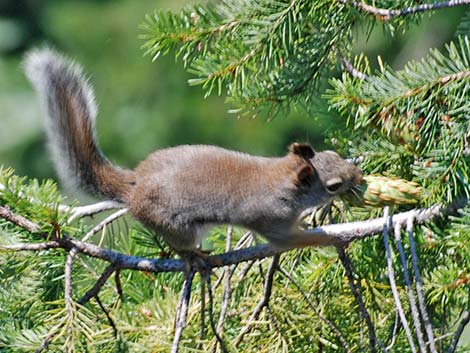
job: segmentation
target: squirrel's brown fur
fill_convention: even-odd
[[[215,224],[228,224],[239,225],[258,232],[279,247],[303,246],[315,244],[314,239],[310,241],[294,230],[298,216],[306,208],[326,203],[336,195],[349,189],[360,182],[362,177],[361,171],[331,151],[315,153],[310,145],[295,143],[290,146],[286,156],[278,158],[258,157],[213,146],[199,145],[188,145],[159,150],[151,154],[132,171],[120,169],[109,162],[102,154],[94,136],[94,124],[96,109],[92,90],[85,79],[79,66],[48,49],[31,51],[27,56],[25,62],[26,73],[38,93],[47,117],[46,128],[58,171],[63,181],[126,204],[132,214],[144,224],[163,236],[169,245],[180,253],[197,249],[201,236],[208,226]]]

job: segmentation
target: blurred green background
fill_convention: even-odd
[[[204,99],[201,87],[189,87],[187,81],[190,77],[172,56],[165,57],[152,64],[150,57],[143,57],[142,40],[137,37],[144,32],[139,27],[147,13],[151,13],[157,8],[178,10],[189,1],[122,0],[114,1],[0,0],[0,165],[14,167],[18,174],[39,178],[55,178],[55,173],[47,155],[39,108],[31,88],[25,79],[20,66],[22,55],[31,47],[45,45],[54,47],[83,64],[95,88],[100,111],[97,125],[100,144],[110,159],[126,167],[133,167],[150,152],[164,146],[201,143],[214,144],[255,154],[278,155],[285,153],[286,147],[292,141],[309,141],[317,150],[327,148],[326,138],[329,131],[343,128],[344,124],[334,112],[326,113],[326,106],[318,106],[318,113],[292,112],[289,117],[279,116],[270,123],[263,119],[238,118],[226,112],[229,108],[222,97],[211,97]],[[358,25],[356,51],[363,51],[372,58],[379,54],[395,68],[399,68],[411,58],[420,58],[432,47],[440,47],[451,38],[464,11],[461,7],[439,12],[404,34],[390,38],[378,25],[366,42],[363,29]]]

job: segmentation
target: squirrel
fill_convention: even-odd
[[[330,201],[337,195],[351,189],[362,181],[362,171],[332,151],[315,152],[309,143],[292,143],[285,156],[271,158],[251,155],[208,145],[185,145],[157,150],[152,153],[133,170],[122,169],[114,165],[104,156],[96,140],[94,127],[97,110],[93,91],[80,66],[50,48],[32,50],[25,56],[24,67],[26,75],[37,92],[46,117],[45,124],[51,152],[60,178],[63,183],[124,203],[136,219],[163,237],[167,244],[179,254],[197,253],[203,236],[209,226],[220,224],[230,224],[240,226],[256,232],[268,240],[272,245],[281,249],[319,245],[314,237],[304,235],[298,227],[298,217],[304,209],[322,205]]]

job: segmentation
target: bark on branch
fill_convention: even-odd
[[[73,248],[77,248],[80,253],[109,262],[118,270],[127,269],[158,273],[163,272],[184,272],[186,263],[179,259],[155,259],[123,254],[113,250],[103,248],[91,243],[82,241],[67,235],[62,235],[61,239],[55,239],[59,247],[69,251]],[[383,227],[383,218],[370,219],[372,220],[320,226],[312,229],[302,230],[305,235],[311,237],[311,245],[335,246],[346,244],[359,239],[381,234]],[[287,248],[281,250],[265,244],[214,255],[207,257],[207,267],[216,268],[265,258],[291,250]],[[449,213],[453,213],[459,205],[453,205],[449,207],[436,205],[426,209],[418,209],[396,214],[391,219],[392,225],[397,224],[405,225],[409,218],[413,217],[415,224],[422,224],[432,219]],[[14,213],[6,206],[0,206],[0,217],[9,221],[29,232],[37,234],[44,239],[49,240],[47,234],[41,232],[40,226],[21,216]],[[6,252],[9,248],[3,248]],[[19,250],[23,250],[20,246]],[[18,250],[11,248],[10,250]]]
[[[387,22],[397,17],[404,17],[410,15],[436,10],[460,6],[470,5],[470,0],[455,0],[445,1],[437,3],[425,4],[420,4],[416,6],[400,9],[390,9],[378,8],[360,1],[348,0],[336,0],[339,2],[348,5],[357,9],[361,11],[372,15],[383,22]]]

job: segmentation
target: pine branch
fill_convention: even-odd
[[[256,321],[264,308],[269,306],[269,301],[271,297],[273,282],[274,274],[278,268],[279,262],[279,255],[274,255],[270,265],[266,276],[263,295],[261,299],[258,303],[245,326],[242,329],[237,337],[234,341],[234,345],[237,346],[242,342],[243,338],[250,328],[253,322]]]
[[[231,270],[229,266],[225,266],[224,269],[223,275],[222,275],[225,280],[224,288],[223,293],[223,297],[217,325],[217,331],[221,336],[223,333],[224,323],[228,309],[232,294],[232,290],[230,280],[231,282]],[[233,226],[228,226],[226,239],[226,243],[225,252],[229,252],[231,248],[231,243],[233,231]],[[217,346],[217,340],[213,346],[211,350],[212,353],[215,353]]]
[[[360,292],[360,288],[355,284],[354,279],[354,272],[350,258],[342,247],[337,247],[338,255],[345,269],[351,291],[353,294],[359,307],[360,312],[366,323],[368,328],[370,349],[371,353],[377,352],[376,347],[378,344],[378,342],[375,331],[375,327],[373,323],[369,313],[365,305],[364,300]],[[379,344],[380,348],[383,345]]]
[[[95,283],[93,287],[84,294],[77,302],[78,304],[82,306],[86,304],[90,299],[97,296],[101,289],[104,285],[109,277],[114,273],[117,273],[116,270],[115,266],[111,264],[111,265],[108,266]]]
[[[163,272],[184,272],[185,264],[182,260],[172,259],[151,259],[139,256],[127,255],[111,250],[102,248],[94,244],[81,241],[64,234],[60,239],[56,239],[62,249],[69,250],[75,247],[82,253],[88,256],[110,262],[119,270],[128,269],[158,273]],[[353,241],[380,234],[383,228],[383,222],[381,218],[364,221],[327,225],[311,229],[303,230],[303,234],[311,238],[311,245],[320,245],[325,246],[330,245],[347,244]],[[292,249],[279,250],[268,245],[260,245],[252,247],[236,250],[226,253],[208,256],[207,263],[210,268],[214,268],[232,265],[253,260],[257,260],[276,255]],[[404,224],[409,218],[413,216],[416,224],[422,224],[435,218],[454,213],[460,207],[468,203],[466,199],[449,206],[436,205],[427,209],[418,209],[396,214],[392,218],[392,224]],[[12,212],[6,207],[0,205],[0,217],[5,219],[32,233],[39,234],[42,238],[47,239],[48,235],[40,232],[40,226]]]
[[[423,285],[419,268],[418,263],[418,258],[415,245],[414,238],[414,234],[413,229],[415,224],[417,223],[413,215],[410,215],[406,223],[406,230],[408,234],[410,247],[411,257],[413,269],[414,274],[416,282],[416,289],[418,300],[419,307],[421,315],[427,336],[430,349],[431,353],[435,353],[437,352],[434,341],[435,341],[434,335],[430,319],[426,307],[425,298],[423,289]]]
[[[456,331],[455,332],[450,345],[449,346],[446,352],[447,353],[454,353],[457,347],[458,343],[465,328],[470,321],[470,308],[468,308],[463,314]]]
[[[110,210],[115,209],[124,208],[125,205],[115,201],[107,200],[89,205],[72,208],[71,207],[72,213],[68,221],[70,223],[75,220],[87,216],[91,216],[101,212]],[[64,206],[67,207],[69,206]]]
[[[363,2],[351,0],[335,0],[346,5],[351,6],[363,12],[370,14],[374,16],[379,20],[384,22],[388,22],[397,17],[403,17],[420,13],[442,9],[450,8],[460,6],[470,5],[470,0],[454,0],[446,1],[438,3],[424,4],[420,4],[416,6],[402,9],[390,9],[378,8],[371,5],[366,4]]]
[[[396,308],[400,318],[400,320],[405,331],[406,336],[412,353],[416,353],[416,347],[414,343],[412,334],[405,314],[400,300],[393,269],[392,256],[391,250],[390,248],[388,232],[389,232],[389,208],[388,206],[384,208],[383,242],[385,246],[387,263],[387,272]]]
[[[443,201],[451,203],[453,199],[470,194],[470,189],[467,179],[469,158],[465,151],[468,149],[468,132],[470,128],[468,117],[470,110],[466,93],[470,86],[470,41],[468,37],[460,37],[457,42],[446,45],[446,53],[434,50],[419,62],[409,62],[402,71],[395,71],[381,63],[381,71],[374,75],[368,75],[368,80],[359,80],[343,73],[342,80],[332,80],[333,90],[328,92],[331,105],[349,120],[357,133],[350,138],[354,141],[349,153],[365,156],[365,161],[360,165],[366,173],[386,173],[417,182],[425,191],[421,203],[428,206]],[[368,62],[363,56],[355,60],[358,64],[357,70],[368,69]]]
[[[56,241],[48,241],[50,242],[36,243],[26,244],[4,245],[0,245],[0,251],[35,251],[52,249],[61,247],[60,243]]]
[[[394,236],[396,245],[399,253],[401,265],[402,266],[405,284],[407,290],[408,298],[409,302],[417,339],[420,350],[422,353],[426,353],[426,346],[424,340],[423,333],[415,296],[413,292],[410,276],[408,269],[408,265],[406,259],[404,251],[403,243],[401,237],[402,225],[396,224],[394,228]]]
[[[355,68],[353,64],[348,60],[345,58],[343,58],[342,61],[343,66],[348,73],[354,78],[356,78],[362,80],[366,80],[368,79],[368,75],[363,72],[362,72]]]
[[[171,353],[179,353],[179,347],[184,327],[185,329],[186,324],[190,298],[191,294],[191,288],[194,277],[195,272],[193,270],[185,271],[184,281],[180,299],[177,309],[176,324],[175,332],[173,342],[171,348]]]
[[[207,289],[209,298],[209,320],[211,328],[216,339],[223,353],[229,353],[229,352],[225,343],[218,331],[215,323],[213,306],[214,308],[213,292],[211,282],[211,275],[210,271],[207,271],[204,275],[204,279],[207,285]]]

